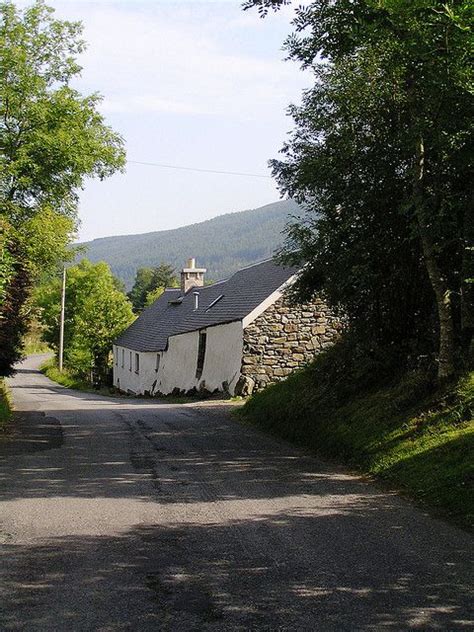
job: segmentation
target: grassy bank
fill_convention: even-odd
[[[474,496],[472,486],[474,470],[474,373],[470,373],[456,383],[441,390],[434,390],[427,378],[420,374],[409,374],[377,388],[369,387],[370,380],[361,380],[331,364],[337,357],[337,349],[321,357],[313,365],[289,377],[286,381],[270,387],[251,398],[240,412],[244,418],[278,435],[314,449],[322,455],[336,458],[367,473],[375,475],[464,526],[472,526],[474,518]]]
[[[11,418],[12,408],[12,404],[10,394],[8,390],[4,381],[0,379],[0,431],[2,431]]]
[[[96,393],[109,396],[117,394],[115,387],[102,387],[99,389],[94,388],[88,381],[79,378],[65,368],[60,372],[56,360],[57,359],[53,358],[43,364],[40,368],[41,372],[50,379],[65,387],[77,390]]]
[[[42,333],[43,331],[41,325],[35,320],[33,320],[27,333],[24,338],[23,345],[23,350],[26,355],[40,354],[53,352],[52,350],[42,338]]]

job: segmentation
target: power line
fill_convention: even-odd
[[[181,170],[208,173],[218,174],[239,176],[261,178],[271,179],[271,176],[260,174],[241,172],[228,171],[207,169],[181,166],[158,163],[146,162],[140,161],[128,160],[127,163],[132,164],[142,165],[163,168]]]

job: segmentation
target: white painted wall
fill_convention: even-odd
[[[120,347],[114,345],[113,350],[114,359],[113,376],[113,385],[125,392],[129,391],[135,394],[144,394],[145,390],[151,392],[154,383],[157,379],[156,364],[157,355],[162,355],[155,353],[147,353],[139,352],[139,370],[137,374],[135,371],[135,351]],[[124,351],[124,365],[122,368],[122,351]],[[130,371],[130,352],[132,355],[132,362]]]
[[[199,340],[199,330],[170,337],[167,351],[161,353],[159,370],[156,371],[156,353],[140,352],[140,365],[139,372],[135,374],[135,352],[132,350],[132,366],[130,371],[130,350],[124,349],[125,364],[122,368],[122,347],[114,346],[114,385],[122,390],[139,394],[160,392],[167,395],[177,387],[185,391],[199,387],[203,380],[206,388],[211,391],[222,390],[223,381],[228,382],[231,395],[240,376],[243,339],[242,321],[209,327],[205,330],[207,334],[206,351],[202,375],[198,380],[196,376],[197,360]]]

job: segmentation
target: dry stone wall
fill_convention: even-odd
[[[268,308],[252,323],[243,330],[243,352],[241,374],[236,390],[236,394],[247,395],[272,383],[285,379],[290,373],[313,360],[318,353],[332,344],[340,334],[342,326],[338,319],[333,315],[323,300],[317,298],[310,303],[290,307],[285,298],[281,298]]]

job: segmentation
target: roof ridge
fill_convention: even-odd
[[[268,258],[252,264],[250,264],[242,268],[235,272],[233,276],[244,270],[246,270],[268,262],[273,262],[275,258],[272,257]]]

